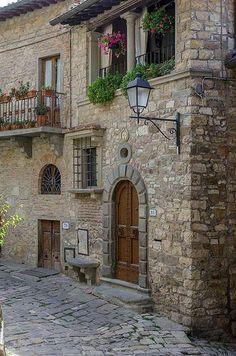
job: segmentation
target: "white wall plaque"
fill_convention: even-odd
[[[70,225],[69,222],[63,222],[62,225],[62,229],[65,230],[69,230],[70,229]]]
[[[150,209],[149,211],[150,217],[157,217],[157,210],[155,209]]]

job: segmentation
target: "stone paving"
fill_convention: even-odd
[[[92,295],[91,289],[72,280],[62,275],[58,275],[40,279],[23,275],[19,273],[22,268],[16,265],[5,264],[0,266],[0,301],[3,305],[5,324],[5,339],[8,355],[21,356],[41,355],[54,356],[66,355],[70,356],[87,355],[95,356],[104,355],[108,356],[117,355],[153,355],[236,355],[236,347],[232,344],[225,346],[221,344],[211,344],[203,340],[190,340],[186,335],[181,326],[155,314],[139,314],[129,309],[112,304]]]

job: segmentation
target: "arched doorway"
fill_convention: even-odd
[[[116,224],[116,220],[116,210],[115,208],[118,197],[118,190],[122,188],[122,184],[126,182],[130,183],[133,188],[137,195],[135,197],[138,201],[138,208],[137,212],[138,216],[138,233],[134,232],[138,235],[138,244],[139,248],[138,253],[139,265],[138,269],[139,275],[138,285],[142,288],[148,288],[148,248],[147,225],[147,210],[148,206],[147,191],[143,180],[138,170],[130,165],[126,164],[121,164],[111,170],[110,174],[107,175],[104,186],[103,199],[103,264],[101,273],[103,278],[113,279],[117,275],[116,272],[117,261],[116,254],[117,249],[116,242]],[[134,193],[133,194],[133,200],[134,198]]]
[[[115,210],[115,278],[129,282],[138,284],[139,280],[139,205],[138,194],[133,184],[129,181],[121,181],[116,187],[114,194]]]

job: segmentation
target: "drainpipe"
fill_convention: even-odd
[[[226,68],[231,69],[236,68],[236,0],[234,0],[234,49],[230,50],[228,54],[226,55],[225,60],[225,64]]]

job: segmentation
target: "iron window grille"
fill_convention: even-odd
[[[61,194],[61,175],[59,169],[54,165],[50,165],[47,165],[43,171],[41,182],[41,194]]]
[[[79,189],[84,189],[88,188],[97,187],[97,178],[98,174],[97,163],[97,148],[92,145],[91,141],[91,137],[86,137],[84,138],[77,139],[73,141],[73,158],[74,180],[74,188]]]

